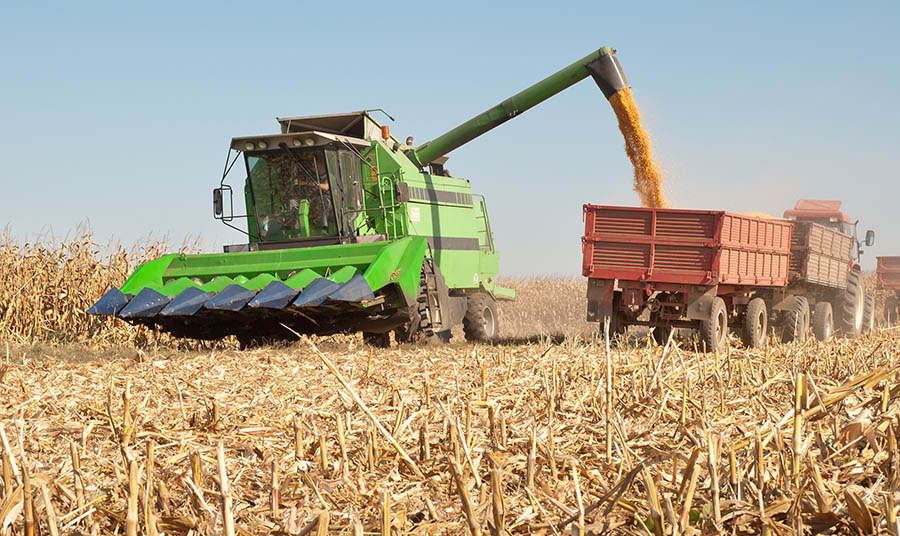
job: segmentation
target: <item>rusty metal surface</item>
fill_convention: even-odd
[[[590,278],[613,279],[659,283],[698,285],[730,284],[735,285],[781,287],[787,284],[790,253],[791,223],[784,221],[717,211],[662,209],[584,205],[585,233],[583,240],[583,274]]]

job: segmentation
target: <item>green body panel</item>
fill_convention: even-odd
[[[216,292],[231,284],[237,284],[251,290],[261,290],[273,281],[280,281],[295,289],[303,289],[316,278],[325,277],[337,283],[344,283],[360,272],[374,292],[395,284],[407,305],[416,301],[422,263],[427,247],[425,238],[408,237],[391,241],[250,252],[190,255],[171,254],[138,266],[126,283],[119,289],[126,294],[136,294],[144,288],[150,288],[168,296],[174,296],[191,286],[209,292]]]

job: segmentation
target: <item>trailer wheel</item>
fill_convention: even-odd
[[[724,349],[727,343],[728,327],[727,309],[724,301],[721,297],[717,297],[712,301],[709,317],[700,323],[700,335],[701,343],[705,345],[706,352],[714,352]]]
[[[463,321],[463,327],[466,340],[471,342],[482,341],[494,341],[498,335],[498,319],[496,302],[491,296],[485,293],[478,292],[467,297],[467,309]]]
[[[742,340],[745,346],[749,348],[763,348],[766,343],[766,339],[768,324],[767,306],[764,299],[757,297],[750,301],[746,310],[742,333]]]
[[[849,338],[854,338],[860,334],[863,326],[864,306],[865,297],[860,278],[860,272],[853,270],[848,275],[847,288],[841,296],[839,310],[840,312],[838,324],[840,330],[843,335]]]
[[[390,332],[382,333],[373,333],[363,332],[363,338],[364,342],[369,345],[380,348],[390,348]]]
[[[889,326],[897,322],[898,316],[898,309],[900,309],[900,300],[893,296],[886,298],[883,311],[883,321],[885,326]]]
[[[812,319],[812,330],[817,340],[822,341],[828,340],[833,335],[833,309],[831,303],[823,300],[818,302],[815,307],[814,313]]]
[[[810,325],[810,314],[809,303],[806,297],[802,296],[794,296],[789,308],[785,313],[784,329],[782,337],[782,342],[804,342]]]
[[[875,296],[867,292],[865,295],[862,332],[866,333],[874,329],[875,321]]]
[[[665,346],[673,329],[671,326],[662,326],[658,325],[653,327],[652,335],[655,342],[661,346]],[[649,319],[654,322],[660,321],[658,312],[652,312]]]

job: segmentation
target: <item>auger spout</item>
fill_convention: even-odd
[[[607,99],[620,90],[629,87],[628,82],[616,57],[615,50],[609,47],[603,47],[568,66],[436,138],[408,151],[407,155],[417,166],[422,167],[542,102],[589,76],[593,78]]]

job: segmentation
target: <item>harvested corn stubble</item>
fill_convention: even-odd
[[[900,333],[878,330],[860,339],[788,346],[773,341],[765,351],[733,349],[728,360],[690,351],[691,341],[672,340],[668,351],[642,337],[612,343],[608,359],[604,340],[539,339],[497,346],[404,346],[373,350],[351,336],[306,339],[290,346],[251,350],[182,351],[147,348],[141,358],[99,359],[87,349],[76,361],[31,354],[22,362],[23,349],[16,346],[0,391],[1,441],[0,533],[25,534],[27,520],[34,532],[211,534],[313,533],[459,534],[463,533],[568,534],[583,524],[585,533],[648,534],[696,531],[744,534],[828,531],[852,535],[870,530],[890,535],[896,523],[900,464],[895,442],[900,430]],[[30,486],[29,512],[22,499],[25,476]],[[329,370],[316,348],[335,369]]]

